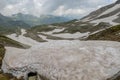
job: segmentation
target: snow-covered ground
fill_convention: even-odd
[[[89,32],[83,33],[77,32],[72,34],[68,33],[64,33],[58,34],[53,34],[53,36],[55,36],[65,38],[78,38],[86,36],[90,35],[89,34]]]
[[[6,36],[12,39],[20,42],[24,44],[27,44],[31,46],[37,44],[38,44],[38,42],[28,37],[22,36],[24,35],[18,35],[20,36],[16,37],[16,34],[10,34],[12,35],[8,35]]]
[[[83,33],[77,32],[72,34],[70,33],[65,33],[53,34],[56,32],[60,32],[64,30],[64,28],[62,29],[56,29],[52,31],[46,32],[42,32],[42,33],[54,36],[64,38],[76,38],[74,39],[80,38],[86,36],[88,36],[90,32]]]
[[[108,14],[115,11],[116,10],[120,8],[120,4],[116,4],[116,5],[102,13],[103,14],[98,15],[101,16],[107,14]]]
[[[101,22],[106,22],[111,24],[112,25],[116,25],[120,24],[112,21],[116,19],[120,16],[118,16],[120,13],[116,13],[118,14],[105,18],[99,19],[91,21],[91,23],[94,23],[99,24]]]
[[[48,34],[52,34],[58,32],[60,32],[64,30],[64,28],[60,29],[55,29],[51,31],[47,32],[43,32],[43,33]]]
[[[26,77],[28,72],[37,72],[41,75],[46,77],[50,79],[48,80],[104,80],[108,78],[117,73],[120,69],[120,44],[119,42],[105,41],[87,41],[71,40],[73,41],[65,40],[61,40],[55,41],[57,40],[51,40],[47,39],[49,41],[48,42],[42,43],[40,43],[36,41],[29,38],[23,36],[26,32],[25,30],[21,30],[22,33],[23,34],[18,37],[17,38],[15,34],[12,34],[7,36],[15,40],[16,40],[25,44],[31,45],[31,48],[27,49],[22,49],[11,47],[6,47],[6,52],[5,56],[3,60],[2,68],[4,72],[9,73],[11,73],[16,76],[19,77],[23,76]],[[39,35],[44,39],[47,37]],[[56,30],[52,31],[55,32],[55,31]]]
[[[15,33],[13,34],[8,35],[6,36],[12,39],[15,40],[24,44],[30,45],[30,46],[38,44],[38,42],[28,37],[23,36],[26,32],[26,30],[22,29],[21,30],[21,36],[20,34],[17,38]]]
[[[2,68],[4,72],[12,73],[14,75],[18,77],[22,76],[26,76],[28,72],[32,71],[36,71],[41,75],[45,76],[46,77],[50,79],[48,80],[105,80],[105,79],[110,77],[116,73],[120,70],[120,44],[119,42],[103,41],[80,41],[76,40],[72,41],[62,40],[64,41],[52,41],[44,43],[39,43],[38,45],[34,45],[29,49],[21,49],[10,47],[6,47],[6,54],[4,58]]]
[[[53,34],[56,32],[60,32],[64,30],[64,28],[60,29],[55,29],[51,31],[47,32],[40,32],[41,33],[46,34],[52,36],[64,38],[71,38],[76,39],[84,37],[89,35],[91,33],[89,32],[83,33],[77,32],[72,34],[68,33],[67,33]],[[14,40],[21,42],[21,43],[30,45],[30,46],[39,44],[40,43],[28,37],[25,37],[24,34],[26,34],[26,30],[22,29],[21,30],[21,36],[20,34],[17,38],[15,33],[13,34],[11,34],[6,36]],[[46,38],[46,36],[39,34],[38,36],[44,40],[50,41],[54,41],[53,40],[49,39]],[[39,32],[38,32],[38,33],[39,33]]]
[[[81,20],[80,21],[86,22],[86,21],[90,21],[91,23],[97,23],[97,24],[101,22],[107,22],[113,25],[118,25],[119,23],[116,23],[112,21],[118,18],[118,17],[117,15],[119,15],[120,13],[119,12],[114,15],[106,18],[98,19],[96,20],[96,18],[99,18],[101,16],[109,14],[108,15],[111,14],[111,12],[114,12],[120,8],[120,4],[116,4],[116,5],[114,5],[114,6],[108,9],[100,14],[102,13],[94,18],[92,18],[94,15],[92,16],[92,15],[87,17]],[[95,20],[94,19],[95,19]],[[92,20],[93,20],[93,21]],[[77,21],[76,22],[77,22]],[[78,22],[79,22],[79,21]]]
[[[23,35],[27,33],[25,29],[21,29],[21,35]]]

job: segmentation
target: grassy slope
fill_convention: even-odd
[[[95,34],[91,35],[86,39],[88,40],[106,40],[119,41],[120,43],[120,25],[116,25],[118,26],[114,26],[105,30]],[[118,72],[118,73],[107,79],[108,80],[120,80],[120,72]]]
[[[20,48],[25,48],[23,49],[28,48],[30,47],[21,43],[11,39],[5,36],[1,35],[0,36],[0,44],[5,45],[3,46],[8,46]]]
[[[64,30],[63,31],[54,33],[54,34],[69,33],[74,34],[72,33],[81,32],[81,33],[88,32],[93,32],[97,30],[105,28],[111,26],[107,23],[102,22],[95,26],[93,26],[93,24],[87,22],[83,22],[75,20],[73,20],[71,21],[62,23],[58,23],[49,25],[38,25],[27,30],[27,34],[26,34],[23,36],[29,37],[39,42],[45,42],[47,41],[43,39],[39,36],[37,35],[42,32],[47,32],[51,31],[55,29],[59,29],[64,28]],[[74,40],[71,38],[69,39],[65,38],[57,37],[50,35],[52,36],[48,35],[43,35],[45,36],[49,39],[56,40]]]
[[[79,21],[77,23],[77,20],[73,20],[71,21],[62,23],[58,23],[49,25],[40,25],[33,27],[30,29],[28,29],[32,32],[40,32],[45,31],[43,32],[51,31],[57,28],[62,28],[66,29],[62,31],[57,34],[62,33],[71,33],[82,32],[80,33],[89,32],[93,32],[97,30],[105,28],[110,26],[110,24],[102,22],[95,26],[92,24],[87,22],[83,22]]]
[[[88,40],[105,40],[118,41],[120,42],[120,25],[116,25],[118,26],[114,26],[103,31],[97,33],[89,36],[87,39]]]

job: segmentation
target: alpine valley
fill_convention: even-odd
[[[0,74],[0,80],[120,80],[120,24],[120,0],[117,0],[116,2],[109,5],[103,7],[97,10],[92,12],[88,15],[78,20],[78,19],[71,20],[65,17],[56,16],[50,15],[42,15],[41,17],[37,17],[32,15],[19,13],[8,17],[9,16],[4,16],[0,13],[0,65],[1,69]],[[29,75],[31,73],[36,73],[36,76],[31,78]]]

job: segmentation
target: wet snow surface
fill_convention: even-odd
[[[64,33],[54,34],[54,33],[63,31],[64,29],[65,28],[61,29],[56,29],[52,31],[46,32],[42,32],[42,33],[54,36],[64,38],[72,38],[76,39],[77,38],[81,38],[85,36],[88,36],[90,32],[83,33],[77,32],[72,34],[70,33]]]
[[[31,46],[31,48],[27,49],[22,49],[11,47],[6,47],[6,53],[3,62],[2,67],[3,71],[7,73],[11,73],[19,78],[19,77],[23,76],[26,77],[28,72],[38,72],[40,76],[41,75],[46,77],[50,80],[104,80],[112,76],[117,73],[120,69],[120,44],[119,42],[105,41],[87,41],[71,40],[73,41],[65,40],[51,40],[47,39],[48,41],[49,42],[40,43],[35,41],[30,38],[23,36],[26,32],[24,29],[21,30],[22,34],[18,37],[16,37],[16,34],[12,34],[7,36],[22,43],[27,44]],[[43,36],[42,38],[46,39],[47,38]],[[52,31],[51,33],[48,34],[52,34]],[[61,30],[56,30],[59,31]]]
[[[36,71],[41,75],[46,77],[50,79],[48,80],[104,80],[109,77],[110,77],[116,73],[120,70],[120,44],[119,42],[103,41],[81,41],[75,40],[71,41],[65,40],[61,40],[63,41],[51,41],[43,43],[39,43],[35,45],[34,45],[29,49],[21,49],[10,47],[6,47],[6,54],[4,58],[2,68],[4,71],[5,72],[11,73],[17,77],[26,76],[28,72],[32,71]]]

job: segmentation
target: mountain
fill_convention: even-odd
[[[113,25],[116,25],[120,23],[120,0],[117,0],[115,3],[108,5],[99,9],[95,11],[94,11],[88,15],[82,18],[81,21],[87,22],[86,21],[88,22],[95,23],[99,24],[97,23],[101,22],[105,22],[109,23]]]
[[[99,9],[91,13],[87,16],[83,18],[80,20],[74,20],[66,22],[60,23],[48,24],[52,22],[51,21],[55,22],[53,16],[51,15],[42,15],[39,20],[39,18],[35,17],[36,16],[22,14],[20,13],[12,16],[12,19],[4,16],[1,16],[1,24],[4,25],[8,22],[10,23],[7,27],[13,28],[9,26],[14,25],[15,25],[14,21],[23,21],[31,25],[36,25],[38,26],[35,26],[28,29],[23,29],[19,28],[14,32],[16,33],[5,35],[7,36],[0,35],[0,44],[4,45],[6,49],[6,52],[5,57],[2,64],[2,70],[5,72],[13,74],[13,75],[26,78],[29,74],[28,72],[32,73],[33,72],[37,72],[37,76],[39,76],[39,78],[47,80],[51,80],[55,79],[56,80],[60,79],[65,80],[120,80],[120,75],[119,73],[115,74],[120,68],[120,63],[119,65],[120,57],[119,59],[120,53],[119,55],[120,49],[120,27],[119,17],[120,16],[116,17],[119,13],[119,7],[120,1],[118,0],[117,2]],[[1,59],[3,58],[4,50],[3,46],[0,45]],[[106,41],[80,41],[82,40],[108,40]],[[0,80],[4,79],[4,74],[0,75]],[[46,25],[37,25],[42,22],[42,24],[46,23]],[[81,77],[76,77],[76,75],[76,73],[80,73],[78,71],[81,73],[77,75]],[[57,66],[58,62],[61,66]],[[61,71],[63,75],[59,76],[61,73]],[[64,76],[64,74],[66,74],[69,76]],[[119,41],[119,42],[113,42],[115,41]],[[54,73],[52,74],[47,74],[49,73]],[[23,48],[24,49],[19,49],[19,48]],[[5,80],[9,80],[10,79],[5,79]],[[10,78],[12,80],[11,75]],[[4,31],[3,29],[0,30]],[[7,33],[9,32],[8,30]],[[110,40],[112,41],[107,41]],[[66,72],[67,69],[67,74]],[[93,72],[92,74],[90,73]]]
[[[69,21],[71,19],[69,19],[65,17],[56,16],[50,15],[42,15],[39,17],[34,16],[29,14],[25,14],[20,13],[16,14],[15,14],[11,16],[12,19],[17,20],[23,21],[28,24],[32,26],[38,25],[47,24],[57,23]]]
[[[44,35],[47,39],[58,40],[63,40],[67,39],[68,40],[80,39],[80,40],[85,38],[85,40],[88,36],[88,40],[90,39],[93,40],[94,38],[93,38],[89,38],[89,34],[90,36],[92,35],[96,35],[97,36],[96,38],[95,36],[95,41],[96,40],[101,40],[101,37],[104,37],[103,40],[110,40],[119,41],[119,36],[120,38],[118,31],[119,33],[119,31],[115,30],[112,30],[110,32],[109,31],[109,28],[113,26],[116,29],[116,27],[115,26],[120,24],[120,15],[119,17],[120,13],[120,10],[119,5],[120,7],[120,2],[119,0],[114,3],[101,8],[95,11],[94,11],[88,15],[79,20],[74,20],[62,23],[59,23],[47,25],[40,25],[30,28],[32,29],[27,30],[27,32],[26,36],[32,38],[35,40],[40,41],[41,39]],[[39,38],[37,37],[38,35],[42,35],[42,37],[40,36],[40,40],[38,40]],[[109,34],[109,36],[104,36],[101,34],[103,34],[107,35]],[[96,34],[98,33],[99,34],[100,31],[101,35],[97,35]],[[108,30],[106,32],[106,34],[104,32],[104,30]],[[117,26],[117,30],[119,28],[120,26]],[[112,31],[113,31],[114,31],[113,33],[115,34],[112,34]],[[77,36],[77,37],[74,36],[78,35]],[[41,43],[43,41],[42,39]],[[115,35],[116,34],[118,35]],[[33,37],[34,35],[34,38]],[[35,37],[36,35],[36,38]]]
[[[17,29],[18,27],[23,28],[29,28],[30,26],[22,21],[14,20],[11,19],[11,18],[4,16],[1,14],[0,15],[0,33],[4,33],[5,32],[9,33],[10,32],[14,32],[16,28]]]

